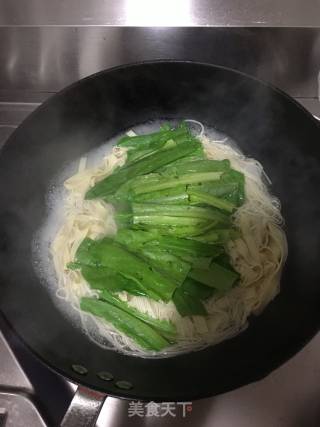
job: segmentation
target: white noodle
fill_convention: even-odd
[[[192,119],[185,119],[184,122],[191,123],[198,125],[200,127],[200,131],[198,135],[195,135],[199,138],[201,138],[204,134],[204,127],[202,123],[196,120]]]
[[[84,313],[79,308],[79,299],[84,296],[97,296],[97,291],[92,290],[79,272],[67,269],[66,264],[74,259],[75,253],[85,236],[94,239],[116,234],[116,226],[113,217],[113,207],[100,200],[84,200],[84,195],[89,188],[112,172],[116,166],[122,165],[125,161],[126,153],[124,149],[116,147],[111,154],[105,157],[99,167],[92,169],[85,169],[86,159],[81,159],[78,173],[65,181],[65,187],[68,191],[65,209],[65,222],[58,232],[51,246],[51,252],[58,280],[56,297],[69,302],[75,310],[79,312],[82,325],[92,340],[103,347],[115,349],[128,354],[144,357],[166,357],[193,350],[197,350],[231,337],[246,328],[248,316],[252,313],[257,314],[279,293],[281,271],[287,255],[287,247],[285,235],[281,227],[283,221],[280,210],[280,202],[268,192],[263,180],[268,180],[260,163],[252,159],[244,157],[239,150],[227,143],[227,139],[220,141],[209,140],[203,133],[204,129],[201,123],[191,120],[185,120],[201,125],[201,140],[209,159],[229,159],[233,168],[244,173],[246,198],[245,204],[234,213],[234,223],[240,228],[242,237],[228,244],[227,249],[234,267],[241,275],[240,284],[223,296],[215,296],[204,302],[209,316],[181,317],[172,302],[166,303],[154,301],[144,297],[136,297],[123,292],[118,295],[130,305],[156,318],[171,320],[177,326],[177,343],[161,352],[153,353],[142,349],[132,340],[119,332],[110,324],[103,320]],[[127,135],[135,135],[129,131]]]

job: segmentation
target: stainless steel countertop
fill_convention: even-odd
[[[231,26],[241,27],[246,26],[299,27],[315,27],[320,25],[320,0],[309,0],[305,2],[301,0],[90,0],[47,1],[41,0],[2,0],[0,4],[0,25],[26,26],[61,25],[87,26],[91,25],[114,26]]]
[[[43,27],[0,27],[0,102],[25,103],[37,103],[71,83],[98,71],[131,62],[158,59],[185,59],[211,63],[236,69],[272,83],[296,98],[315,100],[318,95],[318,75],[320,68],[320,29],[269,28],[130,28],[89,26],[73,27],[41,26]]]

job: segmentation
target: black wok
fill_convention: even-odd
[[[27,118],[11,136],[0,154],[0,271],[1,311],[14,330],[43,362],[59,373],[79,384],[107,394],[124,398],[166,401],[190,400],[222,393],[262,378],[301,349],[319,329],[320,317],[320,198],[318,194],[320,186],[320,127],[316,120],[294,100],[280,91],[250,77],[232,70],[211,65],[188,62],[161,61],[123,66],[102,72],[81,80],[52,97]],[[273,183],[272,190],[281,200],[288,242],[289,254],[281,282],[281,292],[259,317],[251,319],[249,328],[237,337],[204,350],[165,359],[146,359],[131,357],[102,349],[89,340],[86,335],[61,313],[45,287],[41,284],[31,262],[31,243],[35,233],[47,216],[46,195],[50,181],[62,167],[123,130],[152,119],[166,119],[171,118],[192,118],[214,127],[235,139],[244,153],[261,161]],[[112,375],[111,380],[102,379],[99,373],[106,371]],[[85,367],[81,372],[73,365]]]

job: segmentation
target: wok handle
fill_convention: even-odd
[[[97,419],[107,395],[79,386],[62,421],[61,423],[61,427],[95,427]]]

